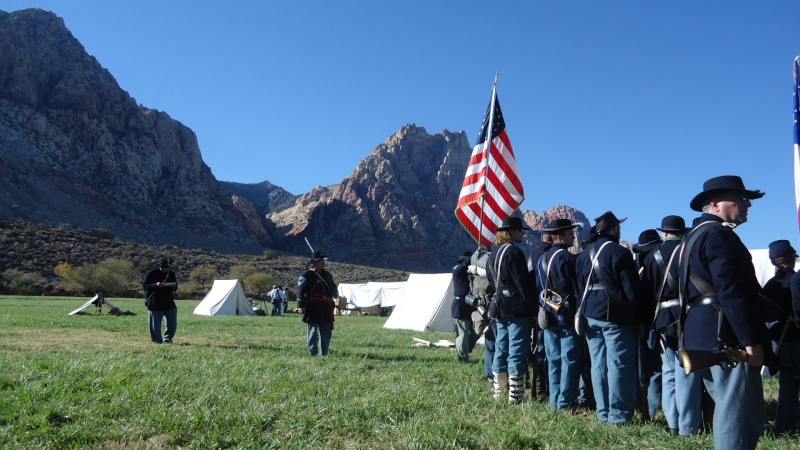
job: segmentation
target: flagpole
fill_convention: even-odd
[[[488,181],[488,175],[490,155],[491,146],[496,95],[496,88],[499,77],[499,70],[495,77],[490,105],[488,127],[484,143],[484,150],[486,154],[486,164],[485,164],[483,177],[484,181],[484,188],[481,197],[481,207],[480,226],[478,236],[478,243],[480,248],[482,245],[482,231],[484,224],[486,185]]]

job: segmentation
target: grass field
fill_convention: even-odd
[[[488,382],[483,376],[482,347],[475,350],[472,364],[457,364],[454,349],[414,348],[412,336],[428,340],[453,339],[453,333],[429,333],[383,329],[384,317],[337,316],[329,358],[307,356],[304,325],[296,314],[277,317],[204,317],[191,315],[197,301],[179,301],[179,326],[174,345],[152,345],[147,329],[147,313],[141,299],[110,299],[116,306],[136,312],[136,316],[66,316],[87,299],[44,297],[0,297],[0,447],[13,449],[62,448],[156,449],[161,448],[242,448],[465,449],[608,448],[701,449],[714,448],[712,435],[684,438],[666,435],[664,417],[660,412],[650,424],[642,424],[638,416],[630,426],[600,425],[592,413],[567,414],[550,412],[546,405],[529,400],[516,407],[492,400]],[[800,439],[773,438],[769,433],[761,439],[759,449],[800,448]],[[765,381],[769,415],[773,415],[777,381]]]

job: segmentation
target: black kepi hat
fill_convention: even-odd
[[[685,226],[685,222],[682,217],[675,215],[670,215],[663,218],[661,223],[661,227],[656,229],[663,232],[685,232],[690,229]]]
[[[736,194],[749,199],[758,199],[764,196],[764,193],[759,190],[750,190],[746,189],[742,180],[739,176],[727,175],[709,179],[703,185],[703,191],[695,196],[690,203],[691,210],[700,212],[704,206],[717,196],[724,193]]]
[[[467,260],[471,259],[473,252],[468,250],[465,250],[461,252],[457,260],[458,261]]]
[[[633,251],[637,253],[641,253],[646,252],[652,250],[657,247],[663,243],[663,241],[656,230],[652,229],[648,229],[639,234],[638,243],[633,245]]]
[[[626,220],[627,218],[619,219],[615,216],[613,212],[607,211],[600,216],[594,219],[596,223],[595,227],[598,234],[613,226],[620,224]]]
[[[530,228],[525,224],[521,218],[512,216],[504,219],[500,227],[496,228],[496,231],[502,231],[506,230],[515,229],[530,230]]]
[[[162,258],[160,261],[160,267],[167,268],[169,268],[172,262],[171,258]]]
[[[547,234],[556,234],[564,230],[569,229],[573,229],[581,225],[578,223],[573,223],[568,219],[555,219],[549,223],[546,227],[542,228],[542,233]]]

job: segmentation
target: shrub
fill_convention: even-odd
[[[272,276],[264,273],[259,272],[247,276],[244,281],[248,291],[252,294],[259,296],[263,293],[269,291],[276,282]]]
[[[2,277],[4,287],[11,292],[20,295],[40,295],[44,290],[45,280],[40,275],[31,273],[23,272],[17,269],[9,269],[4,272]]]
[[[190,272],[189,277],[190,281],[200,284],[201,289],[205,289],[206,283],[211,283],[214,279],[218,278],[219,274],[216,265],[202,265],[195,268]]]
[[[257,270],[254,266],[250,265],[234,265],[230,270],[228,275],[228,279],[239,279],[243,280],[247,277],[257,272]]]

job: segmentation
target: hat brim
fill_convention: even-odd
[[[636,244],[633,245],[633,251],[637,253],[641,253],[653,250],[659,246],[664,242],[660,240],[656,240],[642,245]]]
[[[712,199],[717,196],[724,193],[738,194],[751,200],[762,198],[765,193],[759,190],[751,191],[753,190],[739,189],[719,188],[717,189],[711,189],[707,191],[704,191],[694,197],[690,203],[691,209],[698,212],[702,212],[702,208]]]
[[[673,232],[686,232],[690,230],[690,228],[656,228],[657,231],[666,232],[670,233]]]
[[[514,227],[500,227],[496,228],[496,231],[505,231],[515,229],[530,230],[532,229],[528,227],[523,225],[522,227],[512,226]]]
[[[562,231],[579,227],[582,224],[578,223],[573,223],[573,224],[556,228],[543,228],[540,232],[547,234],[556,234]]]
[[[614,223],[609,224],[603,228],[601,229],[597,229],[596,231],[597,233],[601,233],[601,232],[611,228],[612,227],[620,224],[626,221],[628,219],[626,218],[621,218],[623,219],[618,219],[618,221]]]

